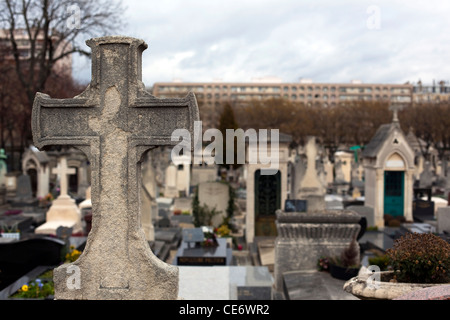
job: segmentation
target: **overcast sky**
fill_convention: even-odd
[[[177,79],[188,82],[196,82],[220,80],[226,82],[248,82],[260,77],[278,77],[284,82],[298,82],[300,78],[310,79],[318,83],[346,83],[352,80],[360,80],[365,83],[394,83],[417,82],[420,78],[423,83],[450,79],[450,1],[444,0],[409,1],[341,0],[174,0],[156,1],[129,0],[123,2],[127,8],[123,15],[127,26],[120,34],[144,39],[149,47],[143,54],[143,82],[150,87],[156,82],[171,81]],[[83,81],[90,81],[90,62],[77,63],[74,67],[74,76]]]

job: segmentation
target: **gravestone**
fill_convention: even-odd
[[[414,220],[420,221],[433,220],[435,213],[435,205],[431,198],[432,198],[432,188],[417,188],[414,189],[413,212],[413,216]]]
[[[217,238],[217,246],[213,247],[208,247],[197,244],[198,245],[192,246],[191,242],[182,241],[180,246],[177,251],[176,260],[173,262],[177,265],[190,266],[223,266],[230,265],[232,256],[231,249],[227,247],[227,240],[224,238]]]
[[[420,174],[419,181],[419,188],[423,188],[422,189],[426,188],[430,188],[432,187],[433,179],[433,173],[431,170],[431,164],[428,160],[427,162],[426,160],[423,172]]]
[[[38,202],[37,198],[33,197],[31,182],[30,176],[23,174],[17,177],[17,184],[15,196],[11,203],[12,207],[21,207],[30,208],[34,206],[37,206]]]
[[[151,155],[149,151],[145,157],[145,159],[142,164],[142,168],[141,170],[142,176],[141,199],[140,206],[141,204],[141,215],[142,227],[148,241],[154,241],[154,227],[153,223],[157,218],[157,206],[156,199],[157,195],[156,176],[155,169],[153,165]]]
[[[437,224],[437,229],[436,231],[441,234],[445,232],[449,234],[450,234],[450,206],[446,207],[438,208],[436,216]]]
[[[143,153],[156,146],[175,145],[171,138],[174,129],[186,129],[193,137],[193,123],[199,120],[198,106],[192,93],[181,99],[158,99],[146,91],[142,80],[142,53],[148,46],[143,40],[119,36],[109,36],[87,40],[87,45],[92,49],[92,77],[90,85],[83,93],[71,99],[51,99],[48,95],[37,93],[33,107],[32,122],[34,144],[40,149],[52,145],[71,145],[83,151],[91,165],[91,184],[93,217],[92,225],[83,254],[73,263],[60,266],[54,270],[55,299],[132,299],[136,300],[153,299],[178,299],[178,269],[159,260],[151,251],[140,224],[139,193],[141,185],[140,168]],[[69,288],[66,283],[73,274],[73,270],[79,270],[80,287]]]
[[[227,213],[226,211],[228,207],[229,197],[229,187],[227,184],[220,182],[203,182],[198,185],[198,197],[200,206],[207,205],[209,209],[215,208],[217,212],[221,212],[214,216],[211,221],[213,226],[218,227],[222,222]]]
[[[298,154],[295,159],[295,163],[294,166],[292,184],[293,196],[295,197],[301,186],[301,183],[306,171],[306,160],[307,162],[305,155],[301,154]]]
[[[175,198],[179,195],[177,187],[177,168],[173,163],[166,168],[165,176],[165,180],[164,197],[171,198]]]
[[[307,201],[305,200],[287,199],[285,202],[285,212],[306,212],[307,210]]]
[[[317,174],[316,165],[317,148],[316,146],[315,137],[308,137],[307,145],[305,146],[307,158],[307,166],[306,171],[300,183],[300,187],[297,193],[297,199],[307,200],[307,210],[310,212],[318,210],[325,210],[325,190]]]
[[[59,227],[64,227],[71,228],[75,234],[83,231],[83,228],[81,218],[81,212],[74,199],[71,198],[68,194],[68,175],[75,174],[75,169],[67,167],[67,160],[65,156],[61,156],[57,167],[52,171],[60,176],[60,194],[53,202],[46,214],[46,222],[38,227],[35,231],[36,234],[41,234],[56,235],[56,232]]]

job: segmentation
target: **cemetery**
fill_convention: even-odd
[[[54,98],[38,91],[35,95],[31,116],[32,142],[22,154],[20,171],[8,169],[6,150],[0,148],[0,299],[94,300],[375,300],[450,299],[450,177],[449,154],[436,154],[432,162],[420,157],[412,131],[405,135],[399,119],[400,105],[390,104],[391,121],[381,125],[366,145],[341,144],[337,149],[330,149],[317,136],[307,135],[302,144],[296,144],[292,135],[282,132],[257,144],[245,142],[245,162],[235,166],[220,163],[192,162],[195,153],[211,152],[210,145],[204,143],[188,149],[175,162],[170,151],[180,142],[173,139],[174,130],[184,130],[191,141],[202,114],[196,95],[192,92],[181,98],[160,98],[151,94],[142,83],[142,54],[148,47],[144,40],[123,36],[103,36],[85,41],[91,52],[91,81],[84,91],[72,98]],[[407,277],[401,269],[401,264],[420,264],[422,275]],[[276,165],[259,160],[269,151],[278,155]]]

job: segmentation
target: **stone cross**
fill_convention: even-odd
[[[399,123],[398,112],[402,110],[404,106],[400,104],[392,104],[391,106],[390,104],[389,111],[390,109],[393,113],[393,118],[392,122],[395,123]]]
[[[68,181],[67,176],[70,175],[74,175],[77,171],[73,168],[69,168],[67,165],[67,160],[65,156],[61,156],[59,162],[58,167],[53,169],[52,172],[54,174],[58,174],[60,177],[60,196],[67,196],[68,194]]]
[[[194,94],[190,93],[184,98],[159,99],[147,92],[142,81],[142,53],[148,46],[143,40],[118,35],[91,39],[86,42],[92,51],[92,78],[90,84],[83,93],[71,99],[52,99],[47,95],[37,92],[33,106],[32,125],[34,143],[39,148],[54,145],[71,145],[84,152],[91,163],[91,183],[93,218],[92,227],[83,253],[76,262],[54,269],[55,299],[178,299],[178,268],[160,261],[151,251],[141,226],[140,210],[141,166],[145,152],[158,146],[175,145],[180,141],[172,141],[171,136],[174,129],[187,129],[194,136],[194,121],[199,121],[198,107]]]

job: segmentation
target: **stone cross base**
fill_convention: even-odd
[[[55,299],[61,300],[178,300],[178,267],[166,264],[157,258],[151,251],[149,246],[143,247],[146,242],[142,232],[130,234],[129,247],[129,257],[117,256],[116,252],[108,252],[109,256],[114,256],[115,265],[109,267],[111,271],[116,270],[118,275],[122,270],[126,270],[126,277],[120,287],[108,286],[108,274],[102,273],[103,265],[109,262],[95,255],[92,246],[86,248],[82,255],[74,263],[64,264],[54,270]],[[102,251],[102,247],[95,249]]]
[[[362,218],[356,213],[348,210],[327,210],[308,213],[300,212],[286,213],[277,210],[277,226],[278,236],[275,242],[275,260],[274,275],[275,281],[274,286],[277,291],[283,291],[283,273],[290,271],[300,271],[317,270],[317,262],[322,257],[337,257],[349,246],[351,242],[358,234],[360,230],[359,220]]]
[[[73,233],[77,233],[82,232],[81,216],[80,211],[73,199],[66,195],[67,196],[62,195],[53,201],[52,205],[48,211],[46,215],[46,223],[36,228],[35,233],[38,234],[49,234],[56,235],[56,229],[60,226],[68,227],[73,229]]]

